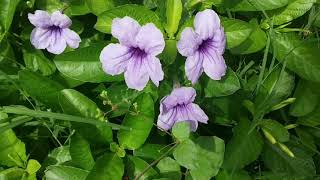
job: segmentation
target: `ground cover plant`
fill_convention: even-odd
[[[165,180],[193,179],[240,180],[258,179],[273,180],[308,180],[319,179],[320,157],[319,147],[320,133],[320,43],[319,35],[320,21],[320,0],[314,0],[27,0],[0,0],[0,179],[17,180],[47,179],[52,180],[152,179]]]

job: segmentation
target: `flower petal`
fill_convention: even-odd
[[[214,36],[214,31],[219,28],[220,28],[220,21],[219,17],[214,11],[210,9],[206,9],[206,10],[197,13],[195,17],[194,22],[195,32],[200,35],[200,37],[204,40],[211,38]]]
[[[194,32],[192,28],[188,27],[184,29],[181,34],[180,39],[177,45],[177,48],[180,54],[184,56],[190,56],[194,54],[198,48],[198,47],[202,41],[198,35]]]
[[[224,52],[226,45],[226,40],[225,36],[224,29],[223,27],[218,28],[220,29],[215,30],[214,35],[212,39],[212,45],[214,48],[218,53],[218,54],[222,55]]]
[[[175,106],[179,104],[188,104],[193,102],[196,96],[196,91],[191,87],[181,87],[173,90],[170,95],[166,97],[163,101],[163,103],[166,107],[167,108],[172,108]]]
[[[164,73],[162,69],[162,66],[159,59],[156,57],[152,56],[148,56],[148,58],[145,62],[144,60],[145,66],[147,68],[150,78],[154,84],[158,87],[159,85],[159,81],[163,80],[164,76]]]
[[[186,121],[190,123],[191,132],[192,131],[196,131],[196,130],[198,126],[198,121],[193,119],[193,117],[192,117],[190,112],[186,105],[183,106],[175,108],[177,109],[176,123],[177,122],[181,122]]]
[[[199,106],[199,105],[193,103],[189,103],[187,107],[189,111],[189,116],[191,120],[193,120],[198,121],[203,123],[207,123],[208,119],[209,119],[207,115],[205,113]]]
[[[163,97],[161,101],[163,105],[163,107],[167,109],[171,109],[173,108],[178,104],[177,97],[169,95],[164,97]]]
[[[50,43],[51,39],[51,31],[50,31],[46,29],[38,28],[34,28],[31,33],[30,40],[32,45],[37,49],[44,49],[48,47]]]
[[[115,37],[119,40],[120,44],[128,46],[136,46],[135,39],[135,38],[141,27],[140,27],[139,23],[130,17],[126,16],[122,18],[117,18],[113,19],[112,24],[111,32],[114,37]]]
[[[147,83],[149,79],[149,75],[148,71],[143,62],[146,59],[132,57],[128,63],[124,76],[125,76],[125,81],[128,87],[132,89],[135,89],[140,91],[143,90]]]
[[[58,26],[61,28],[67,28],[71,26],[72,22],[70,18],[64,14],[63,15],[60,11],[56,11],[51,14],[51,21],[53,25]]]
[[[160,105],[160,113],[158,117],[157,124],[157,126],[164,130],[168,130],[172,128],[173,124],[175,123],[176,115],[176,109],[171,109],[167,110],[165,109],[163,104],[161,102]]]
[[[51,40],[49,46],[47,48],[48,51],[54,54],[61,54],[65,49],[67,45],[65,40],[62,36],[60,32],[55,31],[51,31],[52,35],[51,33]]]
[[[189,103],[189,104],[183,106],[177,107],[177,113],[176,122],[187,121],[190,123],[191,131],[196,131],[196,130],[198,126],[198,122],[207,123],[208,119],[207,115],[204,112],[198,105],[193,103]]]
[[[163,36],[163,35],[159,29],[152,23],[145,24],[147,25],[142,26],[139,32],[136,37],[136,42],[139,48],[143,50],[148,54],[155,56],[159,54],[163,51],[165,46],[165,42]]]
[[[193,55],[188,57],[185,64],[185,70],[188,80],[190,80],[194,85],[197,82],[203,71],[203,54],[198,52],[197,52]]]
[[[45,11],[40,10],[36,10],[34,14],[30,13],[28,13],[28,18],[31,24],[32,24],[37,27],[45,28],[51,25],[50,22],[51,22],[50,19],[50,15]]]
[[[66,42],[68,45],[69,46],[74,49],[79,47],[79,42],[80,44],[81,40],[79,36],[76,32],[73,31],[68,28],[66,28],[62,30],[63,37],[65,38]]]
[[[227,67],[225,63],[225,61],[222,55],[217,54],[216,51],[212,50],[209,50],[203,54],[206,56],[204,56],[203,65],[204,71],[211,79],[215,80],[219,80],[225,75]]]
[[[117,75],[123,73],[126,68],[130,58],[131,58],[131,56],[129,48],[125,46],[118,44],[108,44],[101,52],[100,57],[100,61],[102,64],[103,70],[108,74],[113,75]]]

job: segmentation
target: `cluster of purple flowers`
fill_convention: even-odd
[[[122,18],[115,18],[112,23],[112,35],[119,40],[119,43],[112,43],[107,45],[102,51],[100,55],[103,70],[108,74],[113,75],[118,75],[124,73],[125,81],[128,87],[137,90],[143,90],[150,79],[157,86],[159,86],[159,82],[163,80],[164,74],[160,60],[156,57],[164,50],[165,44],[164,38],[161,32],[153,23],[149,23],[142,26],[135,20],[127,16]],[[225,74],[227,67],[223,55],[226,43],[225,34],[218,15],[212,10],[207,9],[196,14],[194,21],[194,28],[188,27],[182,31],[180,39],[177,44],[177,49],[181,55],[187,57],[185,65],[185,71],[187,77],[194,85],[204,71],[212,80],[220,80]],[[28,15],[29,20],[35,27],[31,34],[31,43],[38,49],[45,49],[54,54],[60,54],[66,49],[67,45],[72,48],[77,48],[81,40],[78,34],[69,29],[71,22],[70,18],[58,11],[54,12],[50,15],[44,11],[38,10],[33,14]],[[198,122],[207,123],[208,117],[198,105],[193,103],[197,92],[191,87],[182,87],[174,89],[170,95],[166,96],[161,100],[160,107],[160,113],[157,124],[162,130],[170,130],[175,123],[181,121],[189,121],[192,131],[196,130],[198,126]]]

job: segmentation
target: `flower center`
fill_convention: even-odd
[[[143,50],[137,47],[131,47],[130,51],[132,56],[135,58],[141,59],[147,56],[147,53]]]
[[[184,103],[179,103],[175,106],[178,108],[185,108],[186,106],[186,104]]]
[[[61,29],[59,26],[51,25],[53,26],[49,26],[48,29],[52,31],[59,31],[60,33]]]
[[[210,45],[211,47],[212,39],[205,39],[207,40],[203,40],[201,44],[199,45],[198,50],[202,52],[207,50],[207,49]]]

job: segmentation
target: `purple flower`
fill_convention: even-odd
[[[171,129],[174,124],[181,121],[186,121],[190,122],[190,126],[192,131],[196,131],[198,125],[198,121],[202,123],[207,123],[208,119],[207,115],[204,112],[198,105],[193,102],[196,96],[196,91],[191,87],[180,87],[182,88],[177,88],[172,91],[170,95],[166,96],[161,100],[160,105],[160,113],[158,117],[157,126],[162,129],[167,130]]]
[[[146,85],[150,78],[155,85],[159,86],[159,81],[163,80],[164,75],[160,61],[156,56],[162,52],[165,46],[164,38],[161,32],[153,23],[149,23],[141,27],[138,22],[127,16],[123,18],[115,18],[112,23],[112,29],[111,31],[112,35],[118,39],[120,44],[109,44],[103,49],[100,55],[100,59],[103,69],[107,74],[114,75],[120,74],[124,72],[125,81],[128,87],[137,90],[142,90]]]
[[[29,21],[35,26],[31,34],[31,42],[34,47],[38,49],[46,49],[50,52],[54,54],[61,54],[65,49],[67,45],[73,48],[78,48],[79,44],[81,40],[78,34],[73,31],[69,29],[72,23],[71,19],[67,16],[59,11],[55,11],[50,15],[45,11],[40,10],[36,10],[34,14],[29,13],[28,16]]]
[[[195,84],[203,71],[213,80],[220,80],[223,75],[224,77],[227,68],[223,57],[226,41],[223,27],[221,27],[220,22],[219,16],[212,10],[207,9],[201,12],[198,12],[195,17],[194,22],[195,32],[191,27],[185,28],[181,34],[181,37],[177,45],[178,50],[182,56],[188,57],[187,58],[185,66],[185,71],[188,79],[194,84]]]

